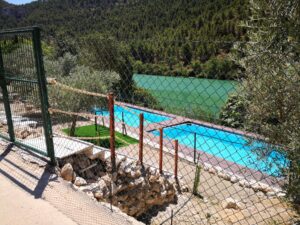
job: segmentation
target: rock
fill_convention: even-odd
[[[238,202],[237,205],[238,209],[242,210],[246,208],[246,205],[244,203],[240,202]]]
[[[61,175],[64,180],[68,181],[72,181],[73,179],[74,172],[73,169],[72,165],[70,163],[66,163],[68,164],[65,164],[61,170]]]
[[[102,180],[107,184],[105,185],[110,185],[111,181],[111,179],[109,175],[107,173],[105,176],[101,177],[101,181]]]
[[[102,191],[97,191],[93,193],[94,197],[99,200],[102,200],[104,197],[104,195]]]
[[[261,189],[261,187],[259,183],[255,183],[251,185],[252,189],[256,192],[260,191]]]
[[[152,183],[156,182],[157,181],[157,177],[155,175],[151,175],[149,179],[149,182]]]
[[[286,195],[286,193],[284,192],[279,192],[275,194],[277,195],[276,196],[280,198],[283,197],[287,196]]]
[[[220,166],[216,166],[215,169],[217,173],[222,172],[223,172],[223,170]]]
[[[250,183],[246,180],[245,179],[241,179],[238,183],[239,183],[239,186],[249,188],[251,187]]]
[[[158,183],[154,183],[151,187],[151,189],[154,193],[155,192],[159,193],[160,191],[160,185]]]
[[[75,181],[74,182],[75,185],[78,186],[82,186],[87,185],[87,184],[86,180],[80,177],[76,177]]]
[[[237,183],[239,180],[237,176],[233,175],[232,177],[231,175],[230,182],[233,183]]]
[[[240,205],[244,203],[239,202],[236,200],[232,198],[227,198],[224,202],[223,200],[222,207],[225,209],[233,209],[238,210],[242,208],[239,208],[243,205]]]
[[[259,183],[259,190],[265,193],[270,192],[273,190],[270,186],[264,183]]]
[[[100,189],[102,190],[106,188],[107,188],[108,185],[110,185],[110,181],[108,184],[104,179],[101,178],[99,182],[98,183]]]
[[[230,176],[224,172],[223,171],[219,171],[221,172],[218,172],[218,177],[219,177],[225,180],[229,181],[230,180]]]
[[[167,191],[165,189],[162,193],[161,191],[161,196],[162,198],[166,198],[167,194]]]
[[[94,199],[94,195],[93,192],[89,191],[85,193],[91,198]]]
[[[95,192],[100,190],[100,188],[99,183],[91,183],[91,184],[84,186],[80,186],[79,189],[84,192]]]
[[[216,174],[216,170],[212,167],[208,169],[208,172],[211,174]]]
[[[255,194],[260,198],[265,198],[265,194],[263,192],[259,191]]]
[[[181,188],[181,191],[184,192],[189,192],[189,187],[187,185],[183,185]]]
[[[276,196],[276,193],[272,191],[271,192],[267,192],[266,194],[269,198],[270,197]]]
[[[163,176],[160,176],[158,180],[158,181],[160,185],[164,185],[165,184],[165,180]]]
[[[145,178],[141,177],[139,178],[134,181],[134,185],[137,186],[141,185],[144,181],[144,179]]]

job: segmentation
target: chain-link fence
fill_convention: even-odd
[[[269,43],[253,42],[179,42],[159,43],[148,41],[149,46],[182,46],[182,52],[168,51],[167,55],[134,45],[134,41],[117,41],[96,35],[80,40],[76,45],[76,55],[66,52],[53,52],[44,48],[44,58],[52,123],[54,149],[62,178],[72,182],[74,187],[96,201],[106,202],[147,224],[296,224],[299,219],[297,212],[299,192],[299,60],[289,49],[293,48],[293,43],[277,43],[278,49]],[[19,95],[10,101],[14,109],[30,107],[34,110],[40,107],[28,91],[20,92],[24,86],[13,91]],[[191,51],[203,45],[216,45],[220,52],[209,60],[201,58],[202,53],[191,56]],[[41,137],[30,135],[22,138],[30,144],[40,143]],[[11,54],[17,54],[22,47],[12,44]],[[32,100],[30,104],[25,99],[30,96]]]

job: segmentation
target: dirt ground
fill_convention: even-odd
[[[200,183],[198,191],[199,195],[198,197],[188,192],[179,196],[177,204],[173,204],[169,206],[162,211],[158,212],[151,220],[151,224],[160,224],[171,217],[173,210],[173,224],[295,224],[296,221],[300,221],[299,216],[293,209],[291,205],[284,200],[276,197],[269,197],[261,192],[254,192],[251,188],[240,187],[237,182],[234,184],[229,181],[224,180],[215,175],[209,173],[201,169],[200,178]],[[180,160],[178,165],[179,175],[182,183],[188,186],[190,191],[192,190],[195,173],[195,166],[184,160]],[[158,150],[149,146],[145,146],[144,151],[144,162],[154,166],[158,166],[159,154]],[[224,209],[221,204],[228,198],[232,198],[242,203],[244,207],[238,210],[232,209]],[[138,150],[138,145],[133,145],[118,149],[119,153],[136,158]],[[169,154],[164,154],[164,170],[172,172],[174,169],[174,157]],[[163,224],[172,224],[169,220]]]

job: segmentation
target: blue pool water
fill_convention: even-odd
[[[158,114],[142,110],[130,107],[129,106],[130,110],[127,109],[117,105],[114,106],[115,114],[115,120],[118,122],[122,122],[122,117],[124,117],[124,121],[126,125],[133,127],[139,127],[139,114],[143,113],[144,115],[144,123],[145,125],[153,123],[157,123],[168,120],[171,118],[169,117]],[[105,110],[100,110],[96,111],[97,115],[109,116],[109,112]]]
[[[194,144],[197,150],[201,150],[210,154],[252,169],[258,170],[264,173],[275,176],[280,176],[281,172],[281,168],[287,168],[288,162],[284,156],[276,151],[269,145],[263,142],[255,140],[250,142],[244,136],[196,124],[181,124],[163,129],[164,137],[178,140],[180,144],[193,148],[194,148]],[[155,130],[151,132],[158,136],[159,132]],[[263,153],[265,153],[263,157]]]

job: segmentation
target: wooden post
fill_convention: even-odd
[[[139,127],[140,128],[139,131],[139,160],[142,165],[143,165],[143,138],[144,134],[143,136],[144,124],[144,115],[142,112],[139,117],[140,121],[138,122],[140,122]]]
[[[161,175],[163,171],[163,128],[161,128],[159,129],[160,133],[159,146],[159,171]]]
[[[115,128],[114,111],[114,95],[113,93],[109,93],[108,105],[110,118],[110,143],[111,157],[112,171],[115,171],[116,169],[116,165],[115,144]]]
[[[178,176],[178,140],[176,140],[174,141],[175,147],[175,162],[174,171],[174,175],[177,180]]]

